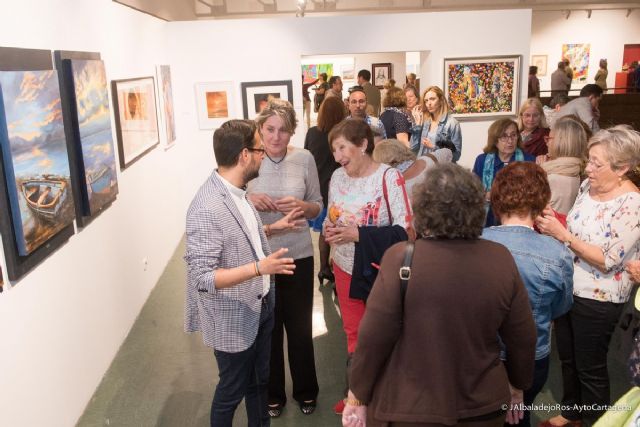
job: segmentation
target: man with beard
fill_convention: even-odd
[[[348,106],[349,114],[348,119],[359,119],[364,121],[371,127],[374,134],[380,136],[381,140],[387,138],[385,128],[382,122],[377,118],[367,114],[367,96],[361,86],[354,86],[349,90]]]
[[[294,210],[274,224],[264,227],[254,207],[246,198],[245,188],[248,181],[257,177],[264,154],[255,123],[248,120],[230,120],[217,129],[213,138],[213,148],[218,167],[197,192],[187,212],[186,231],[187,238],[185,259],[188,273],[186,292],[185,332],[201,331],[204,343],[213,348],[219,371],[219,381],[213,398],[210,418],[211,426],[231,427],[236,407],[244,397],[249,425],[269,426],[270,420],[267,410],[267,391],[271,334],[273,326],[274,292],[271,274],[292,274],[295,266],[292,258],[285,257],[286,247],[271,254],[265,233],[269,234],[297,227],[296,219],[302,215],[301,210]]]

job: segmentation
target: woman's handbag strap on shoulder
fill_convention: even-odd
[[[408,284],[411,277],[411,266],[414,250],[415,245],[413,241],[408,241],[406,244],[402,266],[399,270],[399,274],[401,286],[401,298],[402,310],[404,313],[404,305],[405,297],[407,290]]]

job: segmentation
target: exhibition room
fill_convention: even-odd
[[[495,119],[516,119],[521,104],[528,98],[528,67],[536,65],[540,100],[547,107],[552,97],[551,77],[560,61],[568,59],[573,72],[568,98],[578,98],[583,87],[594,83],[603,59],[609,65],[600,107],[600,129],[623,123],[640,130],[640,90],[632,80],[640,57],[640,5],[636,2],[589,2],[538,0],[449,1],[383,0],[183,0],[179,1],[125,0],[26,0],[4,3],[0,21],[0,337],[0,426],[209,426],[211,402],[218,379],[216,357],[200,333],[185,333],[185,289],[187,285],[185,218],[195,195],[217,166],[212,146],[214,132],[230,119],[255,119],[274,98],[289,101],[297,119],[288,144],[302,151],[309,128],[319,125],[319,114],[313,105],[321,73],[341,78],[341,101],[362,90],[358,72],[366,70],[374,87],[387,92],[390,80],[403,89],[409,74],[415,74],[418,92],[435,85],[442,89],[464,137],[456,163],[469,171],[487,144],[487,133]],[[275,426],[342,426],[334,405],[344,397],[347,339],[332,280],[319,280],[318,232],[309,230],[314,250],[312,333],[318,389],[310,414],[298,408],[294,398],[288,364],[285,369],[288,402],[270,422]],[[547,381],[535,400],[553,409],[531,411],[531,426],[558,414],[563,391],[560,364],[554,345]],[[613,337],[609,353],[612,403],[631,388],[618,332]],[[236,411],[233,425],[248,424],[243,402]],[[495,101],[471,103],[464,99],[473,90],[475,99],[495,97]],[[247,147],[275,163],[263,146]],[[311,107],[304,107],[303,87],[308,91]]]

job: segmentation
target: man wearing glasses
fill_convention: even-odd
[[[375,134],[380,136],[382,140],[387,138],[386,133],[383,123],[378,119],[368,115],[366,111],[367,107],[367,97],[362,87],[358,86],[354,86],[349,90],[348,107],[350,114],[346,119],[358,119],[363,120],[371,127]]]
[[[219,381],[213,399],[210,418],[211,426],[232,427],[235,408],[244,397],[249,425],[269,426],[270,420],[267,410],[267,390],[271,336],[273,326],[274,288],[270,279],[272,274],[292,274],[294,267],[293,259],[284,256],[288,250],[284,248],[271,254],[266,234],[296,227],[295,219],[302,213],[293,211],[275,223],[264,228],[255,209],[246,197],[245,187],[249,180],[257,177],[264,154],[255,123],[248,120],[232,120],[224,123],[213,135],[213,148],[218,167],[197,192],[187,212],[186,227],[186,247],[187,279],[185,313],[185,332],[201,331],[204,343],[213,348],[219,371]]]

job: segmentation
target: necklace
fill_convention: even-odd
[[[285,159],[288,152],[288,148],[287,148],[284,155],[280,160],[276,161],[274,160],[268,155],[266,151],[264,152],[265,156],[274,164],[274,168],[277,170],[279,170],[279,164],[283,162],[284,158]]]

